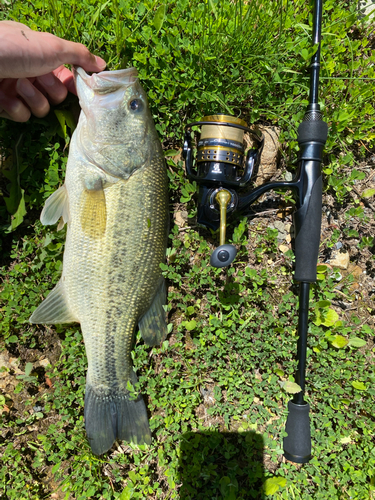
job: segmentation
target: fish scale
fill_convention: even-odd
[[[51,323],[77,321],[81,324],[88,362],[85,402],[85,422],[88,439],[94,453],[100,454],[108,450],[116,438],[141,443],[151,443],[151,437],[146,410],[142,397],[128,388],[138,382],[131,363],[131,353],[137,324],[146,343],[154,346],[166,337],[166,324],[163,306],[166,293],[160,267],[165,258],[168,228],[167,176],[161,147],[151,117],[144,92],[135,76],[134,69],[106,72],[89,77],[81,68],[75,74],[78,93],[83,111],[71,142],[65,184],[47,200],[41,219],[44,224],[55,223],[60,215],[68,225],[61,281],[29,319],[35,323]],[[140,112],[135,114],[131,108],[135,101],[140,106]]]

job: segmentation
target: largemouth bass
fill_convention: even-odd
[[[67,231],[62,274],[59,282],[30,318],[31,323],[53,324],[79,322],[82,330],[88,362],[85,402],[85,423],[88,440],[94,453],[101,454],[108,450],[116,439],[150,444],[151,436],[146,409],[142,396],[135,397],[132,388],[137,381],[131,360],[131,352],[137,324],[145,342],[149,345],[159,344],[165,337],[167,332],[164,308],[167,290],[159,268],[165,257],[168,229],[167,178],[162,149],[153,123],[146,96],[139,82],[135,68],[88,75],[80,67],[74,70],[77,91],[82,109],[77,127],[72,137],[67,166],[65,184],[49,197],[41,214],[42,224],[54,224],[60,219],[60,228],[67,222]]]

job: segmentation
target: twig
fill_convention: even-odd
[[[334,292],[339,294],[346,298],[347,299],[351,302],[353,302],[353,299],[348,296],[341,291],[336,289],[334,289]]]
[[[367,199],[363,197],[361,193],[353,186],[352,189],[363,201],[364,204],[369,207],[375,212],[375,208]]]
[[[261,212],[254,212],[251,214],[248,215],[253,217],[262,215],[279,211],[279,208],[274,208],[276,209],[272,209]]]

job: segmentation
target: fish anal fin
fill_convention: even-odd
[[[153,301],[149,309],[141,318],[138,326],[143,339],[145,343],[151,346],[160,344],[166,337],[167,333],[166,313],[165,312],[163,306],[166,302],[166,287],[164,278],[162,278]]]
[[[43,225],[53,225],[62,217],[65,225],[65,223],[69,222],[69,206],[67,190],[65,184],[64,184],[47,199],[44,207],[42,211],[40,219]]]
[[[59,324],[63,323],[80,322],[73,313],[70,308],[67,298],[64,286],[60,280],[56,286],[34,312],[29,320],[31,323],[48,324]]]
[[[97,391],[87,382],[86,387],[84,416],[85,414],[85,424],[88,441],[94,454],[101,455],[110,449],[116,439],[132,442],[136,444],[151,444],[151,434],[149,426],[147,413],[145,404],[141,395],[134,400],[127,392],[111,390],[109,395],[101,394],[101,391]]]

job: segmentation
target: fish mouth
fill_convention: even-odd
[[[103,71],[98,73],[94,73],[90,75],[86,73],[84,69],[80,67],[73,66],[72,69],[74,80],[77,87],[77,81],[80,77],[84,81],[87,86],[91,88],[94,92],[102,94],[116,91],[118,89],[133,85],[138,79],[138,73],[136,68],[128,68],[120,70],[108,71]]]

